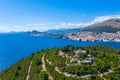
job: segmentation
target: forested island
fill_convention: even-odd
[[[71,46],[67,46],[63,48],[55,48],[57,47],[50,49],[42,50],[33,54],[26,58],[21,60],[15,64],[5,70],[4,69],[1,73],[0,71],[0,80],[120,80],[120,50],[108,46],[94,45],[92,46],[86,46],[82,47],[76,46],[78,47]]]

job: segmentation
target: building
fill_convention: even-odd
[[[58,56],[64,56],[64,52],[61,50],[58,51]]]
[[[75,54],[75,57],[79,57],[84,54],[87,54],[87,52],[83,50],[76,50],[72,52],[76,53]]]
[[[78,63],[78,59],[77,58],[73,58],[71,61],[71,63]]]

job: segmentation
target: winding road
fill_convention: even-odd
[[[79,77],[84,78],[91,76],[91,74],[86,75],[82,76],[79,76],[67,73],[68,72],[62,72],[57,68],[59,67],[55,67],[55,69],[58,73],[63,74],[68,77],[74,77],[81,78]],[[47,72],[49,75],[49,80],[55,80],[53,78],[47,70],[46,68],[45,61],[45,57],[44,59],[45,55],[45,53],[42,57],[42,66],[43,70]],[[102,76],[112,72],[113,70],[113,68],[109,69],[107,70],[109,71],[102,73],[98,74],[99,76],[105,80],[107,80]],[[48,60],[48,62],[49,62],[49,61]]]
[[[46,52],[42,57],[42,65],[43,71],[46,71],[49,75],[48,79],[51,80],[55,80],[53,78],[47,70],[46,67],[45,60],[44,56],[45,58]]]
[[[59,67],[55,67],[55,69],[58,73],[63,74],[68,77],[74,77],[81,78],[79,77],[84,78],[92,76],[91,75],[91,74],[86,75],[82,76],[79,76],[67,73],[68,72],[62,72],[57,68]],[[102,76],[112,72],[113,70],[113,68],[109,69],[107,70],[109,71],[102,73],[98,74],[99,76],[105,80],[107,80]]]

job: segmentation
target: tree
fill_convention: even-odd
[[[48,80],[48,73],[47,75],[46,71],[42,71],[40,74],[40,80]]]

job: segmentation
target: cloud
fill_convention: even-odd
[[[28,31],[37,30],[43,32],[41,31],[46,31],[52,29],[59,29],[63,28],[67,29],[72,28],[78,28],[87,26],[93,24],[101,22],[109,19],[116,18],[120,18],[120,15],[109,15],[107,16],[99,16],[94,18],[91,22],[83,23],[82,22],[78,23],[70,23],[72,22],[67,23],[63,22],[64,23],[53,23],[55,22],[45,23],[32,24],[18,25],[10,25],[12,26],[8,25],[9,26],[5,25],[7,26],[1,25],[0,27],[0,31],[1,33],[6,32],[16,31],[14,32]]]
[[[120,15],[110,15],[106,16],[99,16],[94,18],[91,22],[83,23],[61,23],[61,25],[58,25],[65,28],[76,28],[83,27],[97,23],[98,23],[111,19],[116,18],[120,18]]]
[[[0,31],[1,33],[15,31],[15,32],[28,31],[36,30],[43,31],[47,29],[46,25],[48,24],[43,23],[39,23],[37,24],[32,24],[18,25],[13,25],[9,26],[11,25],[5,26],[0,26]]]
[[[91,23],[92,24],[98,23],[103,21],[115,18],[120,18],[120,15],[110,15],[106,16],[100,16],[95,18]]]
[[[74,28],[83,27],[89,24],[87,23],[61,23],[59,26],[66,28]]]
[[[37,30],[42,32],[45,31],[52,29],[59,29],[63,28],[67,29],[72,28],[77,28],[87,25],[83,23],[39,23],[37,24],[31,24],[19,25],[15,25],[9,26],[11,25],[7,26],[0,26],[0,31],[1,33],[15,31],[16,32],[18,32],[25,31],[23,32],[28,31]]]

